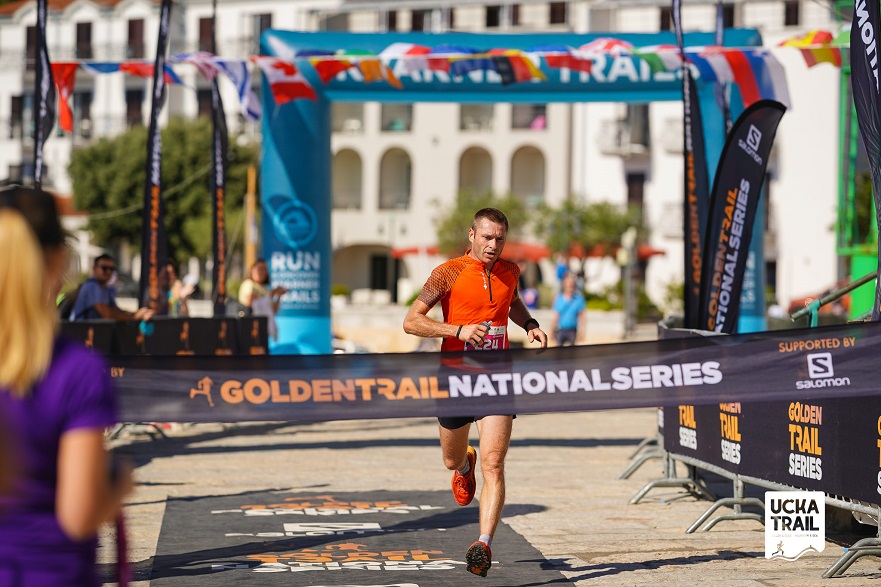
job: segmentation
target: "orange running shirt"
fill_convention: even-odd
[[[452,259],[435,268],[426,282],[418,299],[431,308],[440,301],[445,322],[460,325],[492,321],[491,334],[487,339],[487,348],[508,348],[507,326],[511,303],[518,296],[517,287],[520,270],[516,264],[500,258],[492,267],[491,273],[487,274],[484,264],[467,254],[460,257]],[[465,350],[465,344],[453,336],[442,341],[442,351]]]

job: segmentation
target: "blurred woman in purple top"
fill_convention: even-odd
[[[0,463],[3,468],[15,472],[10,491],[0,497],[0,585],[5,587],[68,586],[100,586],[96,571],[97,530],[101,524],[116,517],[124,496],[132,489],[131,468],[125,467],[111,476],[111,458],[104,446],[103,431],[116,422],[115,401],[105,363],[79,344],[58,337],[54,299],[60,286],[67,257],[63,233],[52,196],[26,188],[14,187],[0,191],[0,422],[13,446],[14,463]]]

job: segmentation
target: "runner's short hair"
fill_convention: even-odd
[[[481,219],[487,219],[498,224],[502,224],[507,232],[509,228],[508,220],[505,214],[501,210],[490,207],[479,209],[475,214],[472,225],[472,229],[476,228],[477,222]]]

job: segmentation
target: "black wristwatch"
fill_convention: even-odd
[[[532,318],[530,318],[524,323],[523,327],[526,332],[528,332],[532,329],[529,327],[531,323],[534,323],[534,328],[540,328],[540,324],[539,323],[536,319]]]

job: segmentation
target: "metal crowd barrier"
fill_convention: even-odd
[[[746,484],[770,490],[812,490],[825,492],[827,505],[851,512],[859,522],[878,526],[881,506],[875,504],[881,489],[878,461],[878,448],[881,444],[881,406],[867,403],[867,398],[841,398],[810,400],[809,363],[802,384],[807,389],[804,401],[678,406],[676,411],[659,409],[659,433],[645,439],[631,456],[631,463],[620,476],[625,479],[649,459],[660,458],[663,462],[662,476],[648,483],[629,500],[636,504],[652,489],[660,487],[680,487],[697,497],[714,502],[685,532],[708,531],[719,522],[749,519],[764,523],[763,515],[743,510],[746,506],[764,509],[764,500],[743,495]],[[822,575],[826,578],[840,576],[861,556],[881,556],[881,530],[880,526],[876,537],[858,540]],[[875,272],[827,296],[791,316],[794,320],[810,314],[814,326],[819,306],[834,300],[875,277]],[[732,480],[733,497],[716,499],[702,481],[698,469]],[[833,367],[835,341],[826,340],[817,354],[820,368],[829,368],[829,377],[823,380],[823,385],[843,384],[846,376],[835,378]],[[673,319],[659,324],[659,338],[711,336],[717,333],[676,328]],[[686,477],[677,476],[676,463],[684,464],[690,470]],[[714,515],[721,507],[732,507],[733,513]]]

